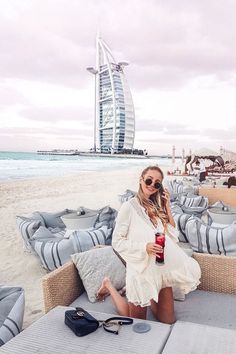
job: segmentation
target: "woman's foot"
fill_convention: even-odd
[[[100,301],[104,301],[106,297],[110,295],[110,292],[108,288],[111,283],[110,279],[107,277],[105,277],[102,282],[101,286],[96,295],[97,300]]]

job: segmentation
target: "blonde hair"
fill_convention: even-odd
[[[158,217],[161,221],[165,230],[169,220],[165,210],[162,205],[161,200],[160,191],[158,190],[148,198],[145,196],[140,183],[139,189],[137,195],[139,202],[145,209],[150,219],[154,225],[155,227],[157,224],[157,219]],[[144,177],[150,169],[151,170],[159,172],[161,174],[162,180],[164,179],[164,175],[162,170],[157,166],[149,166],[142,171],[141,178],[145,178]]]

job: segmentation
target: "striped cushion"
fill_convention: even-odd
[[[72,232],[72,233],[68,239],[58,236],[50,238],[42,238],[41,230],[36,231],[36,232],[31,243],[34,250],[39,257],[43,267],[50,271],[55,269],[67,262],[70,258],[71,255],[77,252],[82,252],[88,250],[96,245],[102,244],[103,245],[105,244],[111,233],[111,229],[108,229],[106,225],[96,229],[86,230],[80,230]]]
[[[184,191],[184,186],[182,181],[175,180],[171,180],[173,181],[170,181],[170,185],[172,189],[173,193],[180,194],[178,193],[183,193]]]
[[[17,216],[16,219],[17,224],[23,240],[23,247],[25,251],[31,252],[32,248],[30,242],[31,237],[34,235],[35,231],[39,229],[39,227],[43,225],[41,220],[36,220],[29,218],[21,216]]]
[[[208,198],[206,197],[200,196],[192,197],[192,198],[184,196],[181,196],[180,201],[180,205],[184,213],[189,214],[194,214],[199,215],[203,213],[208,207]]]
[[[182,180],[171,180],[165,179],[164,181],[164,185],[168,190],[170,194],[171,201],[173,201],[181,195],[185,195],[188,193],[192,193],[194,194],[198,192],[198,190],[195,186],[184,183]]]
[[[172,214],[173,217],[176,224],[176,226],[179,232],[178,239],[179,237],[179,241],[184,242],[188,242],[188,240],[185,231],[186,226],[188,219],[192,216],[183,212],[181,208],[176,205],[176,206],[171,208]],[[181,209],[181,213],[180,211]]]
[[[223,228],[221,227],[214,227],[210,225],[205,224],[203,221],[196,217],[191,217],[188,221],[185,229],[187,238],[193,250],[199,252],[204,253],[217,254],[221,254],[229,256],[236,256],[236,222]]]
[[[99,228],[103,226],[107,226],[108,229],[113,229],[114,227],[115,221],[117,214],[117,210],[114,209],[108,206],[105,207],[99,210],[99,214],[94,226],[95,228]],[[111,231],[110,238],[112,234],[112,232]]]
[[[183,205],[187,207],[193,207],[206,206],[208,205],[208,201],[206,197],[201,196],[191,197],[185,196],[181,196],[180,201],[180,205]]]
[[[83,252],[88,250],[98,245],[105,245],[107,240],[113,231],[110,229],[105,225],[101,227],[96,229],[82,230],[77,230],[73,231],[70,237],[71,238],[76,252]]]
[[[22,327],[24,312],[25,303],[24,302],[24,292],[22,288],[16,287],[0,287],[0,346],[4,344],[15,336],[21,331]]]

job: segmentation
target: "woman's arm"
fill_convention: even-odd
[[[130,232],[132,212],[132,207],[129,202],[125,202],[121,207],[118,214],[112,238],[112,244],[113,248],[117,251],[126,262],[136,263],[136,267],[139,263],[142,269],[143,268],[143,264],[142,260],[146,264],[148,260],[148,254],[146,248],[147,242],[143,241],[130,240]],[[141,231],[137,227],[137,233]],[[146,230],[141,230],[142,233]],[[138,214],[136,218],[139,218]]]
[[[171,224],[174,228],[176,225],[176,224],[172,215],[171,209],[170,206],[167,210],[166,208],[166,213],[167,215],[169,220],[169,224]]]
[[[166,213],[167,216],[169,221],[169,224],[173,226],[174,228],[176,225],[174,219],[172,215],[171,208],[170,199],[170,195],[166,188],[163,193],[161,198],[162,198]]]

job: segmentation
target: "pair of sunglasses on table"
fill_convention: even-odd
[[[156,181],[158,182],[153,183],[153,180],[150,178],[148,178],[144,180],[145,179],[143,179],[145,183],[147,186],[151,186],[151,184],[153,188],[154,187],[155,189],[164,191],[162,184],[163,183]]]

